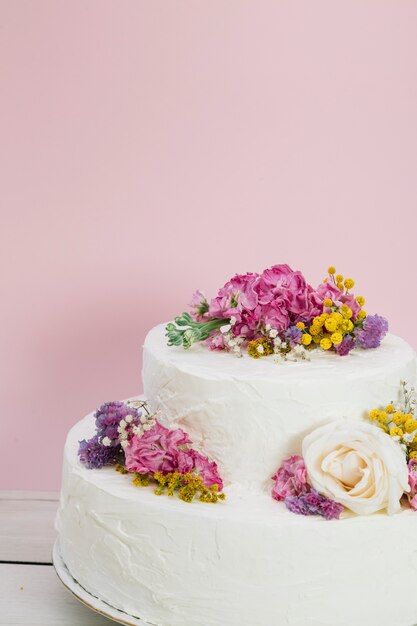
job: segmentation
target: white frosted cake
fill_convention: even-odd
[[[177,324],[176,329],[200,328],[214,319],[224,319],[215,329],[224,345],[206,345],[214,336],[199,335],[187,351],[180,345],[168,345],[163,324],[148,332],[144,345],[143,376],[145,413],[141,402],[107,404],[77,423],[69,433],[65,447],[63,482],[57,523],[61,555],[72,577],[93,596],[153,626],[414,626],[417,622],[417,422],[414,423],[412,389],[416,380],[416,355],[404,339],[382,332],[377,347],[366,346],[364,316],[346,314],[346,301],[335,297],[341,281],[335,282],[331,300],[326,293],[320,310],[300,320],[290,306],[287,329],[266,322],[259,336],[241,328],[232,334],[240,320],[231,315],[207,319],[194,317],[196,326]],[[356,341],[345,354],[336,352],[342,341],[346,343]],[[317,308],[316,291],[309,298]],[[337,317],[343,306],[347,317]],[[243,314],[236,305],[232,313]],[[314,339],[301,339],[307,333]]]

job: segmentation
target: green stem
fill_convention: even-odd
[[[166,327],[166,336],[168,340],[168,346],[174,345],[178,346],[182,345],[186,349],[190,348],[192,344],[206,339],[214,332],[224,325],[229,323],[229,319],[224,319],[214,318],[210,320],[201,322],[196,322],[188,313],[184,312],[179,316],[175,318],[174,323],[169,323]]]

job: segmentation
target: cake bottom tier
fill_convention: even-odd
[[[65,447],[64,478],[57,523],[62,556],[72,576],[89,592],[115,607],[158,626],[412,626],[417,623],[417,513],[407,509],[392,517],[382,514],[331,521],[313,517],[305,518],[291,513],[265,493],[245,494],[235,484],[227,490],[227,500],[214,505],[197,502],[188,504],[174,498],[154,496],[152,488],[133,487],[129,476],[119,474],[112,469],[86,470],[77,460],[78,440],[92,435],[94,424],[91,416],[74,426]]]

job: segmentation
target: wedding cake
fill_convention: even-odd
[[[145,338],[143,358],[144,397],[107,403],[72,427],[65,444],[63,482],[57,523],[61,556],[73,578],[92,595],[153,626],[414,626],[417,622],[417,425],[415,410],[416,354],[404,340],[389,333],[385,318],[364,312],[364,298],[352,294],[354,283],[330,267],[328,277],[315,289],[285,264],[258,273],[232,277],[210,302],[198,291],[193,297],[190,313],[184,313],[171,323],[154,327]]]

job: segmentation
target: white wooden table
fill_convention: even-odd
[[[0,626],[24,625],[29,626],[112,626],[113,622],[95,613],[77,601],[58,579],[53,568],[51,558],[52,548],[55,538],[54,519],[58,504],[58,494],[51,492],[0,491]]]

